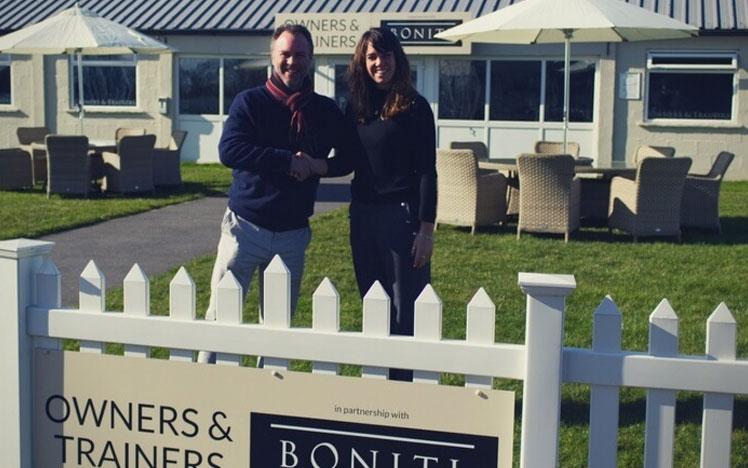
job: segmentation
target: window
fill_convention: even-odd
[[[484,120],[486,77],[486,62],[473,60],[445,60],[440,62],[439,75],[439,103],[438,118],[443,119]]]
[[[89,56],[83,55],[82,60],[83,90],[84,106],[136,107],[136,59],[134,55],[113,55]],[[73,106],[78,104],[78,66],[77,57],[71,56],[71,78],[72,88],[71,93]]]
[[[570,65],[569,122],[593,122],[595,64],[591,62],[581,61],[572,61]],[[564,74],[564,61],[546,61],[546,73],[545,122],[563,122]]]
[[[197,115],[204,114],[219,114],[219,77],[220,59],[188,58],[179,58],[179,105],[180,113]]]
[[[238,93],[248,88],[255,87],[264,84],[268,77],[268,68],[266,59],[223,59],[224,72],[223,76],[224,92],[224,113],[227,113],[233,100]]]
[[[440,62],[439,91],[439,119],[483,120],[486,86],[489,91],[488,120],[496,122],[563,122],[564,61],[552,60],[507,60],[473,61],[448,59]],[[593,123],[596,65],[594,61],[577,60],[570,63],[570,122]],[[488,64],[490,71],[486,85],[485,69]]]
[[[699,53],[651,52],[648,57],[647,63],[648,73],[648,100],[646,108],[648,119],[713,120],[732,120],[734,115],[733,102],[735,91],[735,76],[737,69],[737,53]]]
[[[262,85],[268,77],[267,59],[231,58],[179,58],[179,112],[183,115],[212,115],[227,114],[232,103],[237,94],[246,89]],[[221,103],[221,91],[223,96],[223,102]]]
[[[541,61],[491,61],[490,112],[490,120],[515,121],[538,121],[539,117],[541,82]]]
[[[0,54],[0,105],[11,105],[11,62],[10,55]]]

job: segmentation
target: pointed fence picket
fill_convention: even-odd
[[[704,394],[703,411],[701,457],[701,468],[729,468],[730,462],[732,431],[733,405],[734,398],[732,394],[709,392]],[[736,357],[736,324],[735,320],[725,304],[721,303],[710,316],[707,322],[706,355],[709,359],[734,361]]]
[[[336,333],[340,332],[340,297],[336,289],[329,278],[325,277],[313,294],[313,321],[312,328],[315,332],[322,333]],[[339,364],[331,362],[324,362],[314,361],[312,365],[313,372],[321,374],[336,375],[339,373]]]
[[[417,298],[414,305],[414,335],[416,339],[423,341],[440,341],[442,338],[442,302],[434,290],[431,285],[427,285]],[[413,373],[413,381],[421,383],[438,384],[441,375],[437,372],[415,370]]]
[[[473,344],[492,345],[495,341],[495,306],[488,295],[484,288],[480,288],[472,298],[467,307],[466,341]],[[492,388],[493,377],[489,376],[471,375],[465,375],[465,385],[470,387],[483,388]]]
[[[150,284],[147,276],[140,266],[136,262],[125,277],[123,282],[124,290],[124,314],[131,316],[146,317],[150,316]],[[124,355],[132,357],[148,357],[150,351],[148,347],[143,346],[124,344]]]
[[[590,396],[590,420],[588,450],[588,466],[603,468],[617,468],[617,443],[619,404],[619,387],[615,385],[592,385]],[[616,305],[610,296],[606,296],[594,313],[593,324],[593,351],[603,353],[610,353],[615,354],[621,352],[621,316]]]
[[[675,429],[675,412],[677,392],[669,389],[654,388],[647,390],[645,424],[647,429],[645,435],[645,448],[644,467],[649,468],[673,466],[674,433]],[[649,339],[649,351],[652,356],[673,357],[678,355],[678,319],[669,302],[664,298],[650,316]]]
[[[80,276],[79,285],[79,310],[83,312],[98,313],[104,314],[105,310],[105,298],[106,284],[104,275],[99,269],[92,259],[84,269]],[[85,352],[101,354],[104,349],[104,343],[95,341],[81,340],[79,348],[81,352]]]
[[[30,467],[33,348],[59,348],[61,338],[80,340],[82,352],[102,352],[103,343],[124,343],[126,354],[147,357],[150,346],[170,349],[170,360],[191,361],[197,349],[216,353],[216,364],[238,366],[243,355],[262,356],[266,368],[276,373],[287,368],[290,358],[311,361],[314,373],[337,374],[342,363],[362,366],[362,377],[386,379],[390,367],[414,369],[414,381],[438,384],[441,372],[464,374],[466,386],[490,388],[494,377],[523,380],[520,467],[544,467],[557,465],[561,383],[567,382],[591,385],[590,410],[589,467],[615,467],[616,459],[620,386],[646,388],[645,466],[672,467],[677,390],[704,392],[701,467],[729,467],[730,458],[734,394],[748,394],[748,361],[735,359],[736,323],[726,304],[720,304],[707,320],[706,356],[678,355],[678,317],[666,299],[650,314],[649,353],[621,351],[621,314],[611,297],[605,297],[595,311],[592,349],[563,347],[564,298],[576,288],[573,276],[519,273],[519,286],[527,296],[525,344],[495,344],[496,310],[486,291],[480,288],[467,306],[466,340],[445,339],[442,335],[442,300],[430,285],[415,301],[414,337],[390,336],[390,299],[379,282],[374,284],[364,297],[362,332],[340,331],[340,297],[332,282],[325,277],[313,295],[313,328],[291,328],[290,276],[280,257],[273,260],[263,276],[263,321],[259,324],[242,324],[242,288],[229,271],[217,286],[216,321],[195,320],[195,283],[183,267],[170,282],[169,316],[150,315],[150,280],[136,264],[124,280],[124,313],[105,312],[105,277],[92,260],[80,275],[80,301],[78,309],[60,309],[60,273],[49,258],[52,244],[38,241],[0,241],[0,279],[6,287],[0,294],[0,310],[17,312],[0,315],[0,374],[6,379],[0,389],[0,408],[10,426],[0,441],[0,466]]]
[[[367,336],[374,337],[385,337],[389,335],[390,323],[390,299],[380,283],[376,281],[363,298],[363,316],[362,333]],[[388,368],[367,366],[362,367],[362,377],[378,379],[387,379],[388,375]]]
[[[181,267],[170,283],[169,304],[169,315],[171,319],[183,321],[194,321],[196,318],[196,288],[194,282],[185,268]],[[193,358],[194,352],[188,349],[179,349],[173,348],[169,350],[171,360],[191,362]]]

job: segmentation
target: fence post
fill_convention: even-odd
[[[553,275],[529,273],[519,273],[519,286],[526,295],[525,378],[523,388],[523,399],[520,466],[524,468],[549,467],[556,466],[558,457],[558,442],[560,415],[560,395],[561,387],[563,330],[565,299],[577,286],[573,275]]]
[[[54,243],[24,239],[0,241],[0,316],[0,374],[4,382],[0,386],[0,419],[3,423],[2,437],[0,437],[0,466],[27,468],[32,467],[32,399],[33,395],[32,380],[32,338],[26,334],[26,310],[33,302],[35,270],[41,267],[44,259],[50,253]]]

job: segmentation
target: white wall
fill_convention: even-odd
[[[728,37],[701,37],[689,40],[636,42],[621,44],[617,48],[616,81],[623,72],[637,72],[642,74],[642,99],[634,100],[615,99],[614,130],[614,154],[618,160],[630,162],[637,147],[642,144],[673,146],[676,150],[676,156],[688,156],[693,158],[692,172],[706,172],[717,154],[723,150],[735,153],[736,157],[727,173],[727,179],[748,179],[748,163],[745,155],[748,136],[748,85],[748,78],[744,64],[748,62],[748,37],[740,36]],[[647,52],[656,50],[721,51],[738,51],[738,95],[735,111],[737,115],[737,123],[724,123],[705,125],[680,126],[672,125],[652,125],[643,123],[645,114],[646,66]]]

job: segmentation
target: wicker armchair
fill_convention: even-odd
[[[169,146],[165,148],[155,148],[153,151],[153,177],[155,186],[178,186],[182,184],[180,168],[180,155],[181,149],[187,134],[187,131],[176,130],[172,132],[172,137]]]
[[[32,164],[26,151],[16,148],[11,149],[0,149],[0,189],[9,189],[30,188],[34,186]]]
[[[475,154],[469,150],[454,150],[438,149],[437,154],[437,189],[438,197],[436,223],[449,224],[461,226],[470,226],[474,235],[477,226],[496,224],[504,221],[506,216],[506,178],[498,172],[480,175]]]
[[[105,177],[104,190],[122,193],[131,192],[154,192],[152,155],[155,142],[155,135],[144,135],[142,136],[123,136],[117,144],[117,153],[106,152],[102,154],[105,165]]]
[[[665,157],[670,158],[674,157],[675,153],[674,147],[660,146],[640,145],[635,153],[633,162],[635,166],[643,159],[649,157]]]
[[[719,153],[710,170],[707,174],[688,174],[685,182],[681,207],[681,226],[713,229],[721,232],[719,213],[719,198],[721,182],[734,157],[733,153],[724,151]]]
[[[115,130],[115,142],[118,144],[122,137],[127,136],[141,136],[146,135],[146,128],[124,127],[120,127]]]
[[[34,181],[44,183],[47,179],[47,169],[46,154],[44,150],[32,148],[32,143],[44,144],[46,136],[51,132],[45,127],[18,127],[16,131],[20,148],[27,153],[33,164],[32,172]]]
[[[680,217],[683,188],[688,170],[691,165],[691,158],[644,158],[638,164],[635,180],[615,176],[611,182],[608,215],[609,229],[617,228],[632,234],[635,243],[640,236],[675,236],[681,240]]]
[[[578,229],[580,222],[580,181],[574,177],[574,159],[571,155],[523,154],[517,158],[519,181],[521,188],[519,195],[519,214],[517,230],[517,238],[519,239],[522,231],[529,232],[559,233],[564,235],[565,243],[569,240],[570,233]]]
[[[563,142],[543,141],[536,141],[534,148],[534,152],[537,154],[569,154],[575,158],[579,158],[580,147],[577,142],[567,142],[567,148],[564,153],[564,146]]]
[[[489,153],[486,144],[480,141],[454,141],[450,143],[450,149],[457,150],[471,150],[477,159],[481,161],[489,159]]]
[[[75,194],[87,196],[91,188],[90,158],[88,154],[89,147],[87,136],[71,136],[49,135],[46,137],[47,183],[47,197],[52,193],[69,194]]]

